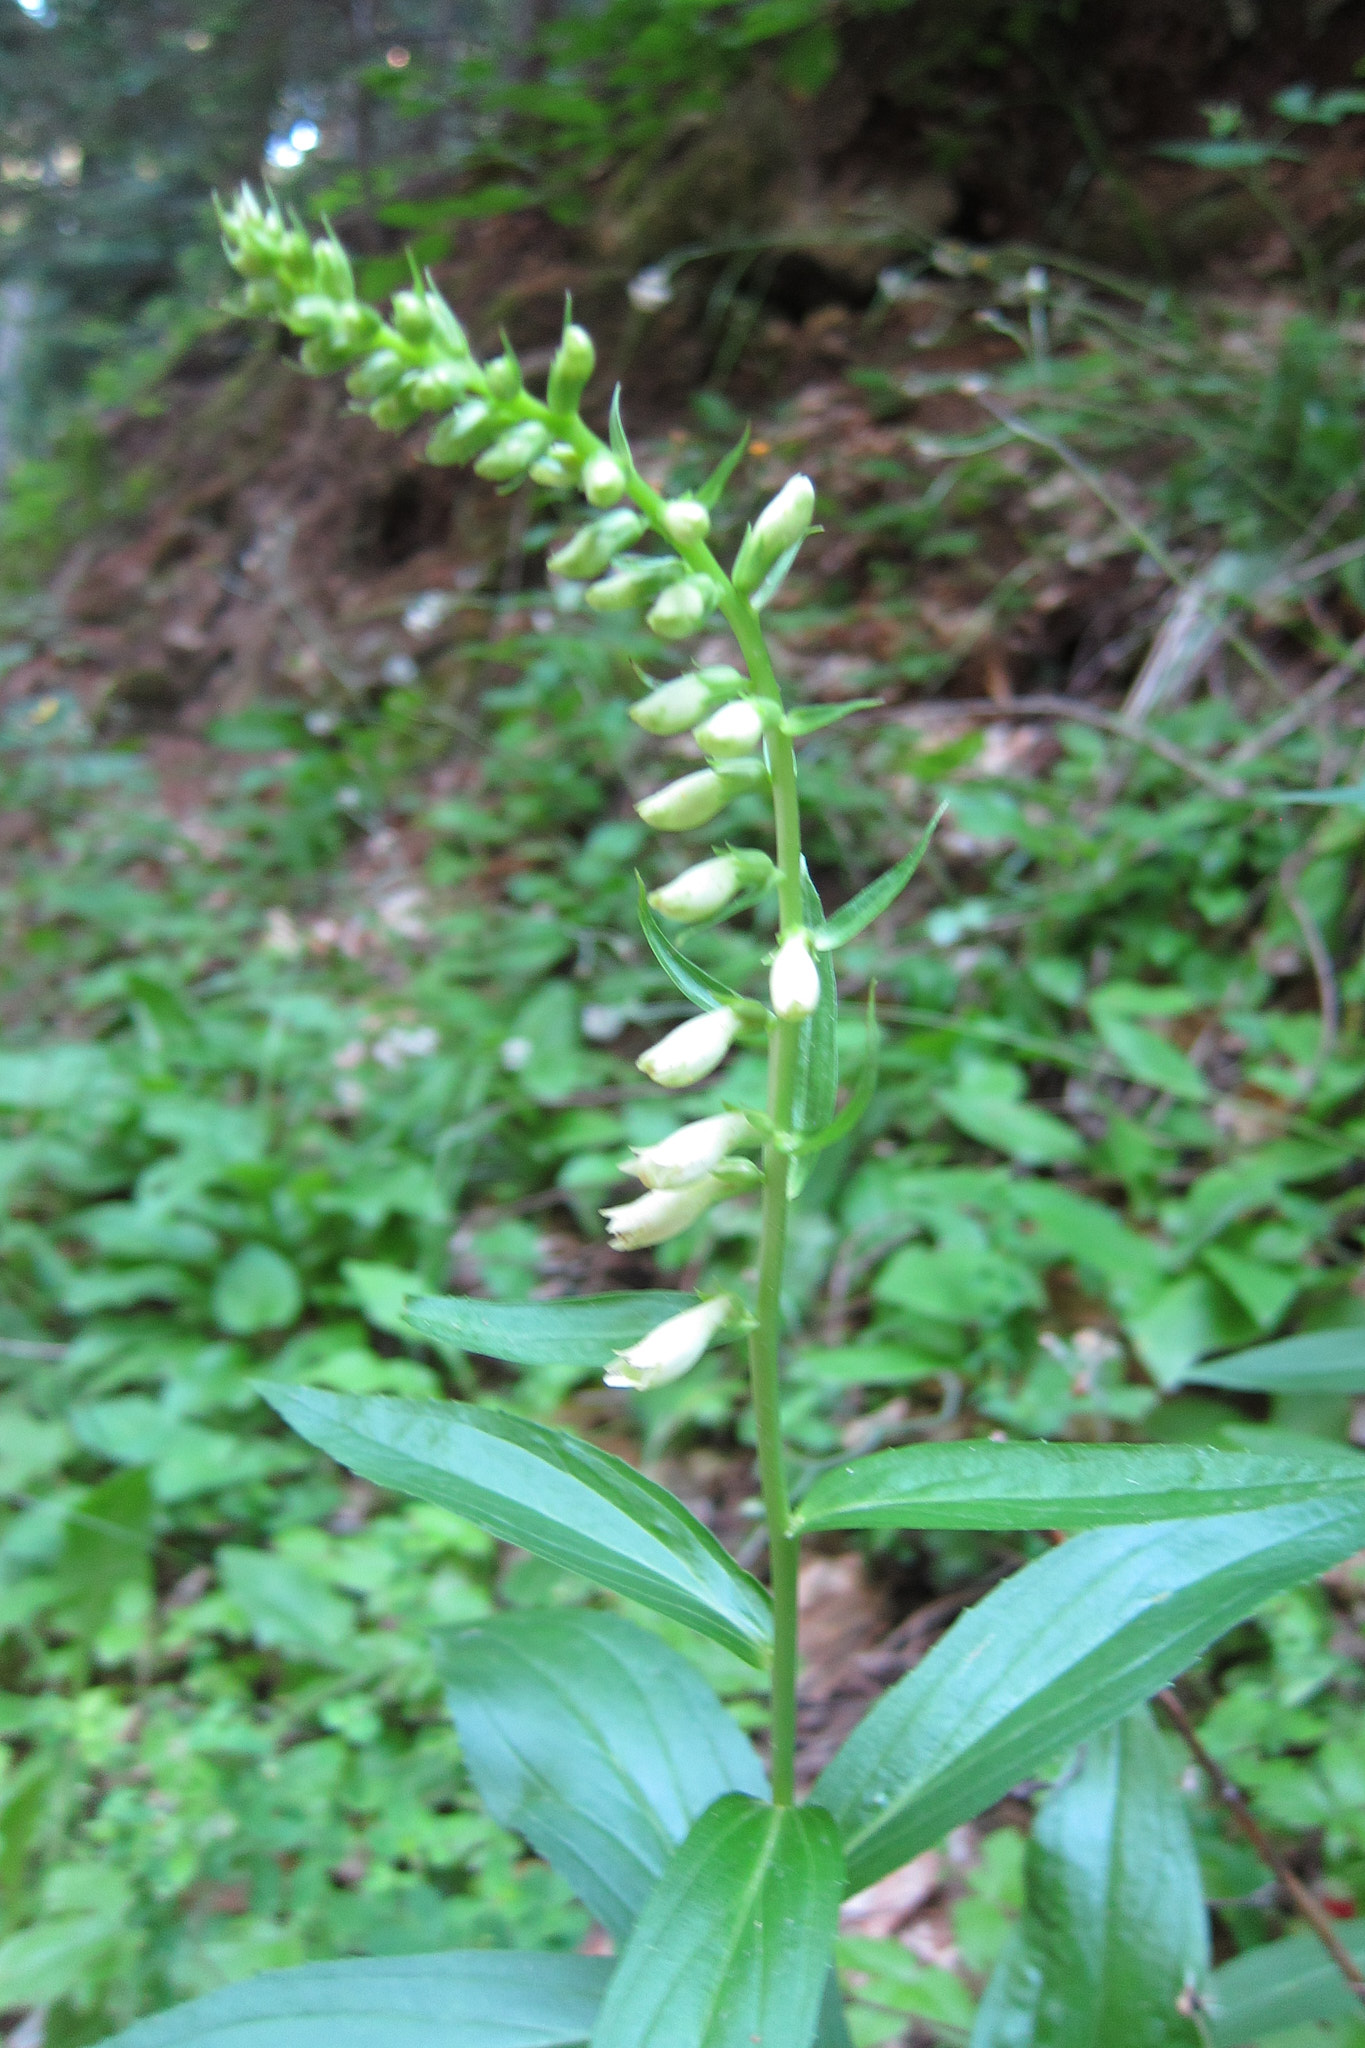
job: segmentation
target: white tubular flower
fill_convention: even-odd
[[[711,693],[698,673],[689,673],[653,689],[649,695],[630,706],[628,716],[642,729],[656,736],[673,736],[686,730],[705,714],[712,700]]]
[[[768,856],[756,850],[741,849],[712,857],[689,868],[647,896],[650,906],[658,913],[678,923],[699,923],[721,912],[741,890],[765,885],[776,871]]]
[[[682,578],[664,589],[646,614],[646,625],[663,639],[683,639],[697,631],[717,602],[720,592],[708,576],[694,574]]]
[[[721,759],[754,754],[762,744],[765,728],[762,712],[752,699],[739,699],[719,707],[694,728],[693,736],[706,754]]]
[[[709,1075],[725,1058],[739,1031],[739,1017],[730,1007],[724,1007],[702,1013],[682,1023],[636,1060],[637,1068],[658,1085],[669,1088],[685,1087]]]
[[[666,1320],[628,1349],[616,1352],[603,1377],[607,1386],[641,1389],[668,1384],[693,1368],[723,1329],[733,1320],[736,1304],[731,1296],[722,1296],[698,1304]]]
[[[652,1146],[632,1148],[634,1158],[626,1169],[651,1189],[672,1189],[687,1186],[720,1167],[733,1149],[758,1140],[746,1115],[729,1111],[687,1124]]]
[[[819,1005],[820,995],[819,971],[805,931],[796,931],[783,941],[772,963],[770,974],[770,999],[773,1010],[780,1020],[799,1021],[813,1014]]]
[[[681,831],[701,826],[714,819],[730,799],[732,789],[721,776],[711,769],[703,769],[678,779],[643,799],[635,807],[638,814],[647,825],[659,831]]]
[[[599,1212],[607,1222],[609,1244],[613,1250],[622,1251],[653,1247],[682,1233],[713,1205],[730,1192],[728,1186],[714,1176],[706,1176],[680,1189],[650,1190],[628,1204],[605,1208]]]

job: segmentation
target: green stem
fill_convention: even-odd
[[[789,1158],[772,1142],[763,1152],[763,1190],[755,1327],[750,1337],[749,1360],[761,1493],[768,1534],[774,1634],[771,1692],[770,1770],[775,1804],[793,1804],[796,1730],[799,1539],[793,1535],[780,1420],[780,1357],[783,1281],[789,1201]],[[801,829],[795,754],[790,736],[773,728],[766,741],[774,811],[781,938],[804,923]],[[689,569],[712,576],[722,593],[719,607],[735,635],[756,693],[781,709],[783,700],[756,611],[734,587],[704,543],[675,547]],[[792,1127],[802,1024],[774,1019],[769,1028],[767,1111],[774,1131],[786,1134]],[[664,538],[663,499],[630,466],[628,494]]]
[[[782,1323],[782,1286],[787,1233],[789,1158],[774,1144],[767,1145],[763,1157],[764,1179],[755,1329],[750,1340],[750,1369],[762,1495],[768,1528],[774,1627],[772,1686],[771,1769],[774,1799],[780,1805],[793,1802],[796,1712],[799,1539],[790,1534],[790,1509],[780,1423],[780,1347]],[[803,923],[801,829],[794,748],[790,738],[779,730],[769,733],[767,747],[774,807],[781,932],[785,934]],[[801,1023],[774,1020],[769,1033],[768,1114],[776,1132],[788,1132],[792,1126]],[[780,705],[782,701],[757,615],[746,600],[728,588],[722,605],[759,693]]]

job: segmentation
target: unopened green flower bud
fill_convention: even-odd
[[[508,481],[521,475],[548,447],[550,438],[546,429],[536,421],[523,421],[505,432],[479,457],[474,466],[477,474],[491,481]]]
[[[667,503],[663,513],[663,525],[670,539],[680,546],[687,546],[705,541],[710,531],[710,516],[705,506],[694,500],[682,499]]]
[[[523,387],[520,365],[509,347],[501,356],[490,359],[483,367],[488,390],[495,400],[505,402],[515,399],[521,392]]]
[[[684,1231],[730,1190],[714,1176],[707,1176],[682,1189],[650,1191],[629,1203],[600,1210],[607,1223],[609,1244],[617,1251],[647,1248],[662,1243]]]
[[[585,593],[587,605],[599,612],[613,612],[629,610],[647,601],[664,585],[676,579],[681,566],[669,557],[625,557],[613,573],[593,583]]]
[[[734,758],[752,754],[761,746],[765,731],[765,720],[759,704],[754,699],[742,698],[722,705],[694,728],[694,736],[704,753],[715,759]]]
[[[317,289],[335,299],[349,299],[355,296],[355,284],[349,260],[339,244],[327,237],[319,237],[312,245],[313,270]]]
[[[369,355],[352,372],[347,381],[347,388],[354,397],[367,400],[379,397],[396,388],[405,373],[406,366],[397,352],[389,348],[380,348]]]
[[[588,502],[597,508],[604,509],[616,504],[626,489],[626,476],[622,466],[615,456],[603,449],[588,458],[583,465],[581,487]]]
[[[813,1014],[820,1002],[820,983],[819,972],[806,932],[799,930],[790,934],[782,943],[772,963],[770,974],[770,999],[774,1013],[783,1021],[799,1021]]]
[[[276,252],[276,263],[282,274],[297,286],[306,279],[314,276],[316,268],[314,249],[302,229],[291,229],[280,234]]]
[[[282,317],[292,332],[303,335],[325,332],[331,327],[336,311],[334,299],[322,293],[311,291],[297,295],[288,306]]]
[[[311,374],[318,375],[330,374],[345,367],[353,358],[353,351],[343,343],[339,343],[332,335],[324,333],[315,335],[305,342],[300,352],[300,361],[303,368]]]
[[[391,304],[392,324],[404,339],[415,344],[424,343],[432,337],[435,323],[424,293],[405,288],[394,295]]]
[[[810,526],[814,509],[814,486],[808,477],[798,473],[790,479],[764,509],[746,535],[736,558],[731,574],[737,589],[748,592],[757,588],[780,557],[804,537]]]
[[[645,531],[646,523],[643,517],[625,508],[620,508],[592,522],[578,531],[569,541],[549,556],[547,565],[554,574],[587,581],[601,574],[622,550],[632,545]]]
[[[414,401],[422,410],[439,411],[453,405],[468,390],[469,376],[465,370],[454,364],[442,364],[418,372],[409,387]]]
[[[747,1116],[738,1112],[726,1112],[690,1123],[649,1147],[633,1148],[633,1160],[624,1168],[652,1189],[683,1187],[709,1173],[716,1172],[734,1150],[758,1143],[758,1136]]]
[[[742,1312],[735,1298],[724,1294],[712,1300],[700,1302],[661,1323],[631,1347],[615,1352],[604,1374],[604,1385],[640,1390],[673,1382],[695,1366],[715,1339],[730,1325],[739,1322]]]
[[[762,763],[758,761],[737,761],[718,769],[706,768],[680,778],[641,800],[636,806],[637,814],[653,829],[664,831],[690,830],[710,822],[735,796],[760,785],[766,778]]]
[[[576,473],[565,467],[550,451],[530,466],[528,473],[530,480],[544,488],[565,491],[573,488],[577,480]]]
[[[356,301],[339,304],[334,311],[331,330],[332,336],[339,346],[344,346],[354,355],[370,344],[380,327],[379,317],[372,308]]]
[[[646,625],[661,638],[678,639],[687,637],[698,630],[719,599],[720,591],[708,576],[694,574],[682,578],[662,592],[646,616]]]
[[[248,282],[244,295],[245,306],[248,311],[257,314],[276,313],[280,307],[281,289],[277,281],[273,276],[253,278]]]
[[[485,400],[473,397],[437,425],[426,445],[426,459],[436,465],[447,466],[466,462],[488,443],[496,430],[492,408]]]
[[[702,1013],[677,1026],[657,1044],[638,1057],[636,1067],[659,1086],[674,1088],[688,1086],[710,1074],[725,1058],[739,1031],[740,1019],[733,1009],[725,1007]]]
[[[594,345],[588,332],[578,324],[568,324],[565,328],[550,370],[547,386],[547,403],[552,413],[571,414],[576,410],[581,395],[593,373],[596,361]]]
[[[419,411],[408,390],[400,388],[376,400],[369,408],[371,418],[382,430],[392,432],[401,431],[413,423],[419,416]]]

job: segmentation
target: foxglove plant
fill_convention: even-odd
[[[308,371],[347,371],[350,392],[384,429],[437,413],[428,459],[586,499],[594,515],[550,556],[555,573],[584,582],[590,609],[637,612],[665,643],[685,642],[718,614],[735,641],[735,664],[692,666],[651,688],[631,714],[649,735],[694,734],[704,762],[636,807],[662,833],[711,824],[741,792],[769,797],[773,850],[724,846],[639,901],[645,939],[695,1013],[638,1060],[660,1087],[682,1090],[718,1071],[738,1041],[767,1046],[767,1103],[696,1118],[625,1164],[644,1192],[603,1211],[614,1248],[657,1246],[693,1226],[715,1202],[752,1190],[762,1206],[757,1264],[745,1298],[637,1291],[531,1306],[439,1297],[409,1304],[414,1330],[515,1364],[600,1370],[611,1386],[656,1387],[690,1371],[714,1342],[745,1337],[767,1558],[764,1586],[666,1489],[586,1440],[493,1406],[269,1388],[266,1395],[295,1430],[366,1480],[439,1504],[599,1587],[718,1642],[769,1675],[769,1768],[690,1665],[651,1631],[605,1608],[506,1613],[436,1638],[467,1766],[490,1811],[565,1875],[614,1940],[615,1957],[475,1952],[301,1966],[217,1992],[130,2029],[122,2048],[298,2048],[405,2041],[423,2048],[844,2048],[849,2040],[832,1965],[838,1906],[1081,1742],[1084,1762],[1045,1807],[1032,1848],[1030,1904],[981,2006],[973,2047],[1148,2048],[1245,2038],[1223,2030],[1190,1831],[1142,1705],[1215,1638],[1271,1596],[1365,1546],[1365,1461],[1349,1449],[1279,1437],[1267,1448],[956,1441],[890,1449],[831,1465],[793,1503],[778,1411],[788,1210],[817,1152],[855,1129],[874,1088],[872,1052],[840,1107],[833,955],[894,903],[928,840],[829,918],[803,862],[796,742],[838,713],[785,705],[761,618],[813,524],[811,481],[795,475],[749,526],[728,572],[710,545],[712,520],[740,449],[694,495],[669,501],[639,474],[615,402],[605,442],[579,412],[595,364],[591,337],[567,320],[542,400],[527,389],[512,347],[483,363],[429,279],[396,294],[387,320],[358,298],[345,252],[243,193],[221,220],[248,305],[299,334]],[[968,1610],[867,1715],[803,1800],[796,1795],[797,1572],[806,1533],[871,1529],[1048,1531],[1065,1535]],[[667,934],[750,906],[770,891],[778,907],[766,1002],[717,981]],[[1242,1386],[1285,1368],[1267,1353],[1238,1361]],[[1311,1384],[1312,1358],[1288,1365]]]

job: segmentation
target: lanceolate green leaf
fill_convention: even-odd
[[[842,1877],[837,1839],[831,1817],[817,1806],[775,1807],[730,1794],[707,1810],[673,1856],[624,1949],[592,2037],[593,2048],[752,2048],[811,2048],[828,1979]]]
[[[1200,1446],[1004,1443],[976,1442],[928,1443],[883,1451],[825,1472],[807,1493],[795,1519],[800,1529],[858,1528],[1079,1529],[1240,1512],[1304,1499],[1337,1497],[1350,1488],[1365,1507],[1365,1455],[1325,1443],[1279,1451],[1221,1450]]]
[[[833,950],[849,942],[886,911],[907,886],[921,862],[947,806],[946,802],[940,804],[917,845],[911,852],[837,911],[813,937],[813,942],[820,950]]]
[[[822,1776],[815,1794],[834,1813],[843,1840],[852,1889],[861,1888],[939,1839],[949,1828],[981,1811],[1062,1748],[1083,1739],[1158,1690],[1214,1640],[1274,1594],[1317,1574],[1365,1544],[1365,1504],[1356,1497],[1261,1509],[1245,1514],[1085,1532],[1035,1560],[962,1616],[921,1663],[878,1702]]]
[[[744,999],[735,991],[684,956],[673,944],[659,923],[648,902],[643,880],[637,876],[639,921],[647,943],[665,972],[684,996],[704,1011],[742,1004]]]
[[[881,707],[886,700],[878,698],[860,698],[836,704],[809,704],[796,707],[785,715],[781,722],[782,730],[792,737],[802,737],[823,729],[859,711]]]
[[[1226,1963],[1212,1974],[1207,2000],[1207,2024],[1212,2048],[1247,2048],[1286,2030],[1339,2019],[1360,2018],[1362,2008],[1317,1937],[1305,1931],[1251,1950]],[[1358,1965],[1365,1968],[1365,1926],[1358,1922],[1338,1927],[1339,1937]]]
[[[837,1102],[839,1070],[837,1036],[838,1006],[837,984],[828,952],[819,950],[819,936],[824,926],[823,911],[817,891],[803,866],[803,906],[807,925],[815,943],[820,983],[820,1001],[817,1010],[801,1026],[793,1124],[797,1134],[816,1133],[826,1128],[833,1118]],[[798,1159],[792,1163],[792,1193],[798,1192],[809,1166]]]
[[[563,1877],[620,1944],[678,1844],[707,1807],[728,1791],[766,1797],[765,1773],[750,1743],[692,1667],[660,1640],[616,1615],[565,1609],[505,1614],[437,1637],[437,1661],[468,1767],[484,1804],[500,1823],[519,1832]]]
[[[1199,2048],[1200,2035],[1180,2004],[1201,1990],[1208,1963],[1207,1917],[1197,1857],[1185,1811],[1150,1715],[1144,1708],[1087,1741],[1075,1766],[1041,1806],[1030,1837],[1026,1863],[1027,1896],[1024,1914],[984,1997],[971,2038],[971,2048],[1091,2048],[1112,2042],[1126,2048]]]
[[[587,2042],[611,1966],[604,1960],[573,1955],[478,1951],[324,1962],[271,1972],[215,1991],[138,2023],[108,2041],[103,2048],[375,2048],[380,2041],[388,2048],[577,2048]]]
[[[694,1305],[696,1296],[670,1291],[643,1290],[544,1303],[504,1304],[464,1297],[418,1297],[408,1300],[404,1319],[421,1335],[483,1355],[530,1367],[551,1366],[577,1367],[586,1373],[606,1367],[615,1351],[629,1347],[666,1319]]]
[[[454,1509],[500,1538],[687,1624],[760,1664],[771,1633],[768,1596],[676,1498],[612,1455],[568,1434],[500,1411],[458,1403],[410,1402],[381,1396],[353,1397],[312,1389],[262,1389],[290,1426],[344,1465],[376,1484]]]
[[[1336,1394],[1345,1396],[1365,1393],[1365,1326],[1302,1335],[1206,1361],[1182,1375],[1185,1381],[1234,1389],[1279,1394]]]
[[[867,1045],[865,1058],[857,1080],[842,1110],[825,1126],[802,1137],[787,1140],[785,1148],[800,1158],[817,1153],[839,1142],[857,1128],[870,1105],[875,1091],[878,1068],[878,1036],[875,1011],[875,984],[867,994]]]

